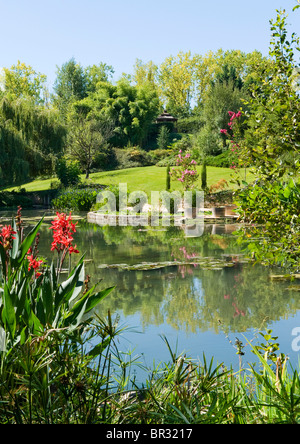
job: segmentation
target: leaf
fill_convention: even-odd
[[[11,263],[13,268],[17,268],[21,265],[24,258],[32,244],[34,240],[43,221],[44,217],[38,222],[38,223],[28,234],[23,241],[15,255],[14,259],[12,256],[11,261]]]
[[[91,311],[98,303],[112,291],[116,287],[110,287],[95,294],[90,297],[90,291],[82,297],[73,307],[70,314],[66,317],[67,325],[72,325],[77,327],[80,323],[83,316],[87,313]]]
[[[100,301],[110,294],[111,292],[115,287],[116,286],[113,286],[101,291],[96,293],[90,297],[89,297],[87,306],[86,307],[86,314],[96,306],[98,305]]]
[[[11,258],[15,259],[17,255],[19,248],[19,241],[20,243],[19,235],[17,231],[17,228],[15,218],[13,218],[12,221],[12,225],[13,231],[14,231],[18,234],[14,235],[14,239],[12,241],[12,247],[11,254]]]
[[[94,358],[102,354],[105,349],[106,349],[109,344],[111,340],[109,337],[102,342],[101,343],[96,345],[96,346],[87,353],[87,355],[93,358]]]
[[[54,296],[49,276],[45,275],[42,284],[40,299],[41,302],[44,310],[45,318],[45,323],[51,325],[52,325],[54,306]]]
[[[43,326],[40,321],[35,314],[31,311],[29,318],[29,325],[31,328],[34,335],[38,335],[42,334],[44,329]]]
[[[10,334],[12,339],[14,339],[16,328],[16,319],[15,310],[12,302],[12,298],[7,285],[5,285],[4,290],[3,299],[3,303],[2,318],[3,322]]]
[[[82,279],[82,269],[84,269],[83,256],[73,271],[70,277],[65,281],[60,284],[56,292],[55,297],[55,310],[58,310],[61,304],[67,302],[71,299],[72,300],[79,295],[82,288],[83,282],[79,279],[80,275]]]
[[[6,253],[2,244],[0,242],[0,254],[2,269],[2,274],[5,279],[6,277]]]

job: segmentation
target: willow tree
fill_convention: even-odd
[[[20,100],[11,101],[5,96],[0,103],[0,115],[2,122],[2,127],[9,128],[22,142],[24,153],[24,157],[28,165],[30,177],[34,177],[45,173],[49,174],[53,173],[54,169],[55,158],[60,156],[63,150],[66,131],[59,121],[58,115],[56,111],[39,106],[36,106],[31,100]]]
[[[5,122],[0,117],[0,179],[2,185],[13,184],[22,184],[29,178],[29,163],[26,159],[26,148],[24,140],[11,124],[9,122]]]

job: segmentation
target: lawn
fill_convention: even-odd
[[[152,191],[160,191],[165,189],[166,185],[166,167],[149,166],[104,172],[92,173],[89,180],[92,183],[107,185],[113,185],[126,182],[129,192],[136,191],[145,191],[149,197]],[[230,189],[236,188],[236,184],[229,182],[232,180],[233,174],[232,170],[228,168],[208,167],[207,168],[207,178],[208,186],[215,184],[222,179],[225,179],[228,183],[228,188]],[[36,180],[22,185],[28,192],[33,191],[40,191],[50,189],[51,183],[57,181],[57,179],[53,178],[52,179]],[[176,181],[171,181],[171,190],[182,190],[182,184]],[[245,180],[245,173],[243,169],[240,173],[240,178]],[[247,181],[251,181],[253,177],[249,172],[246,177]],[[199,179],[197,183],[197,188],[201,189],[201,180],[199,174]],[[16,188],[15,186],[7,189],[8,192]],[[83,182],[85,180],[85,176],[81,176]]]

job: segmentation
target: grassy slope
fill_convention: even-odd
[[[150,195],[151,191],[160,191],[166,188],[166,167],[161,167],[151,166],[147,167],[134,168],[104,172],[94,173],[90,175],[91,182],[107,185],[123,183],[127,183],[128,191],[131,192],[136,190],[143,191]],[[229,188],[235,188],[234,184],[230,183],[233,174],[231,169],[227,168],[207,167],[207,174],[208,186],[215,184],[221,179],[224,179],[228,181]],[[47,179],[43,180],[37,180],[21,185],[28,191],[37,191],[49,189],[51,184],[56,179]],[[176,189],[181,190],[183,186],[178,181],[171,181],[171,189],[174,190]],[[252,177],[249,173],[246,180],[251,181]],[[201,179],[199,178],[197,185],[200,190]],[[241,178],[244,179],[244,171],[241,171]],[[14,187],[12,188],[8,188],[9,191],[18,188]],[[82,176],[82,180],[84,180],[84,176]]]

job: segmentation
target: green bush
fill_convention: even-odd
[[[155,164],[152,158],[147,152],[143,150],[138,147],[134,147],[130,148],[120,149],[116,148],[114,149],[115,157],[115,169],[123,169],[137,167],[150,166]]]
[[[96,202],[96,198],[99,191],[98,189],[83,188],[85,189],[68,189],[61,193],[56,199],[52,200],[52,206],[56,209],[62,210],[83,211],[90,211],[92,207]]]
[[[57,162],[56,169],[56,173],[62,185],[65,187],[76,185],[80,182],[80,174],[81,172],[79,164],[77,161],[69,160],[62,158]]]
[[[2,191],[4,192],[0,192],[0,207],[4,208],[7,207],[17,207],[20,205],[24,208],[31,208],[33,205],[33,201],[22,192],[12,191],[13,192]]]
[[[199,132],[203,125],[203,121],[202,123],[200,116],[191,116],[189,117],[183,118],[178,120],[177,125],[177,130],[179,133],[190,134],[194,134],[198,132]]]
[[[104,192],[105,191],[109,191],[113,193],[115,197],[115,200],[116,208],[114,208],[113,205],[110,209],[110,211],[115,211],[113,210],[119,211],[120,205],[120,190],[118,185],[110,185],[109,187],[105,188]],[[91,209],[93,211],[97,211],[101,209],[102,207],[108,203],[108,199],[106,198],[104,198],[103,202],[98,202],[94,203]],[[128,191],[127,194],[127,198],[128,200],[129,193]],[[121,198],[123,197],[121,193]]]
[[[213,155],[206,156],[206,165],[211,166],[219,167],[228,168],[232,165],[232,158],[231,153],[228,149],[222,153],[216,156],[211,156]]]
[[[180,205],[182,196],[180,192],[178,191],[169,192],[167,191],[162,191],[161,195],[162,197],[162,202],[164,206],[168,209],[169,209],[169,213],[172,214],[176,213]]]

